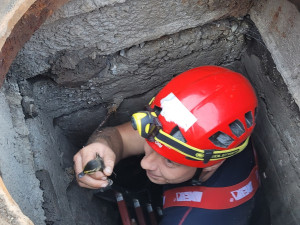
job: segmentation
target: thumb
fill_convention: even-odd
[[[108,151],[105,151],[102,157],[103,157],[103,160],[105,167],[103,171],[103,172],[106,176],[110,176],[112,174],[115,163],[116,157],[115,153],[110,149],[106,150]]]

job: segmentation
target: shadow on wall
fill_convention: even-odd
[[[300,1],[298,0],[288,0],[291,2],[297,7],[298,11],[300,11]]]

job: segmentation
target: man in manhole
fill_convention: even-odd
[[[151,101],[144,110],[133,114],[130,122],[118,126],[95,130],[90,139],[90,144],[80,150],[74,157],[76,175],[81,174],[88,162],[95,159],[96,154],[100,156],[106,166],[100,171],[77,177],[80,186],[95,189],[106,187],[109,183],[107,177],[111,175],[115,164],[122,159],[134,155],[145,154],[141,161],[141,166],[145,171],[150,181],[157,184],[163,185],[163,217],[159,224],[168,225],[184,224],[189,225],[197,224],[222,225],[248,225],[254,205],[254,197],[259,185],[258,169],[255,152],[251,143],[250,136],[254,128],[257,108],[257,100],[255,92],[248,80],[240,74],[225,68],[214,66],[201,66],[187,71],[173,78]]]

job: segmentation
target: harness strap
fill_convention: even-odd
[[[250,174],[245,180],[235,185],[226,187],[216,187],[194,186],[182,187],[168,190],[164,192],[164,203],[163,207],[166,208],[176,206],[185,206],[198,208],[211,209],[227,209],[235,207],[240,205],[246,202],[252,198],[257,190],[260,184],[258,171],[258,167],[259,166],[255,165]]]

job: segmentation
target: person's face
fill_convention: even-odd
[[[167,183],[171,184],[180,183],[188,180],[192,178],[196,171],[196,168],[190,167],[173,162],[162,156],[155,151],[145,142],[144,148],[145,152],[145,156],[143,158],[141,162],[141,167],[146,170],[147,175],[150,180],[154,183],[159,184],[167,184]]]

